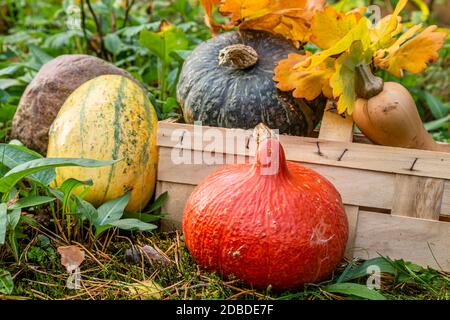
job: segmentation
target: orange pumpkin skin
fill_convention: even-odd
[[[185,206],[183,217],[183,230],[186,244],[188,249],[199,265],[210,271],[216,271],[225,276],[234,275],[255,288],[264,289],[271,285],[274,290],[282,290],[298,288],[306,283],[318,282],[327,278],[342,259],[348,237],[348,223],[340,195],[333,185],[326,179],[314,171],[293,162],[286,162],[283,149],[277,140],[267,139],[260,144],[255,163],[226,166],[209,175],[194,189]],[[276,168],[278,163],[278,169],[275,174],[265,174],[270,166]]]

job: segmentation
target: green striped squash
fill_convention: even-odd
[[[72,93],[65,102],[52,125],[49,134],[48,157],[66,157],[87,158],[100,160],[123,159],[112,166],[97,168],[89,168],[67,167],[57,169],[56,185],[61,185],[67,178],[75,178],[79,180],[93,179],[93,183],[84,198],[93,204],[98,205],[131,191],[131,196],[127,211],[140,211],[148,202],[152,195],[154,190],[158,157],[156,143],[157,115],[144,90],[132,81],[125,77],[116,75],[105,75],[93,79],[83,84]],[[81,188],[75,192],[82,192]]]

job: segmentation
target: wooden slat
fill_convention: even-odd
[[[446,180],[444,183],[444,188],[441,206],[441,215],[450,217],[450,180]]]
[[[434,220],[439,220],[439,216],[441,211],[441,207],[444,187],[444,180],[440,179],[401,175],[397,173],[395,181],[395,187],[392,212],[393,215],[405,216],[419,218]]]
[[[302,163],[302,165],[314,169],[332,182],[340,193],[345,204],[387,210],[391,210],[395,201],[397,201],[397,196],[395,192],[396,175],[381,172],[377,172],[337,167],[307,163]],[[158,180],[161,181],[195,185],[208,175],[226,163],[243,163],[251,160],[250,158],[241,156],[233,156],[215,153],[216,160],[222,159],[222,164],[217,165],[191,164],[178,163],[175,165],[172,161],[172,152],[176,153],[181,152],[185,153],[193,161],[195,157],[202,164],[202,152],[197,151],[173,149],[160,147],[160,159],[158,167]],[[443,196],[443,200],[439,211],[441,215],[449,215],[450,211],[450,202],[448,198],[450,194],[450,183],[446,181]],[[409,196],[405,193],[405,197]]]
[[[355,245],[355,241],[357,230],[359,208],[356,206],[345,205],[345,209],[348,220],[349,230],[349,237],[348,239],[345,253],[345,257],[346,257],[350,259],[353,257],[353,250]]]
[[[450,153],[421,150],[388,147],[364,144],[332,141],[311,138],[282,135],[280,139],[286,152],[287,159],[295,161],[322,164],[332,166],[351,168],[409,175],[450,179]],[[220,137],[225,137],[227,133],[231,135],[239,135],[241,143],[239,147],[227,147],[225,142],[214,151],[220,153],[226,153],[244,155],[254,155],[255,143],[250,130],[214,128],[206,127],[197,128],[194,133],[194,126],[184,124],[159,122],[158,146],[184,148],[196,150],[204,150],[210,144],[213,138],[209,141],[202,141],[202,135],[206,130],[213,129]]]
[[[161,220],[161,227],[162,231],[166,231],[181,230],[182,217],[184,206],[190,194],[195,187],[194,185],[190,185],[175,183],[160,181],[158,181],[156,187],[156,195],[158,196],[164,192],[168,190],[168,199],[162,207],[162,211],[168,215]]]
[[[324,113],[320,127],[319,139],[334,141],[351,142],[353,141],[353,120],[351,116],[342,116],[335,112],[329,111],[327,109]]]
[[[344,204],[369,207],[389,210],[392,206],[392,195],[394,191],[394,176],[389,174],[335,167],[305,163],[302,164],[315,170],[331,181],[341,194]],[[163,181],[195,185],[210,173],[222,166],[220,165],[210,165],[180,164],[174,165],[171,159],[171,153],[173,149],[165,148],[160,148],[160,159],[158,169],[158,180]],[[183,150],[183,152],[190,153],[192,158],[196,156],[201,158],[201,152],[197,151]],[[244,162],[244,156],[239,159]]]
[[[358,217],[357,231],[353,255],[366,259],[377,257],[380,254],[395,259],[402,259],[411,261],[426,266],[450,271],[450,252],[449,248],[450,238],[450,223],[376,213],[370,212],[360,211]]]

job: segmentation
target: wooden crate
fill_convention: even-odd
[[[287,159],[300,163],[317,171],[331,181],[341,194],[349,221],[350,233],[346,254],[349,258],[357,256],[366,259],[381,255],[409,260],[422,265],[450,271],[450,153],[437,152],[388,147],[353,142],[353,119],[346,119],[326,111],[318,138],[297,137],[281,135],[280,140],[284,147]],[[159,161],[156,191],[158,195],[165,191],[169,193],[168,200],[162,209],[169,215],[163,222],[162,229],[180,229],[184,204],[195,185],[207,175],[222,165],[214,164],[208,165],[198,161],[207,150],[208,141],[201,141],[198,136],[202,134],[191,125],[176,123],[172,121],[161,121],[158,130]],[[245,135],[247,148],[228,150],[225,146],[215,151],[215,156],[227,163],[251,160],[255,142],[250,132],[237,129],[213,128],[221,131],[223,135],[239,133]],[[180,152],[197,160],[198,164],[173,164],[171,158],[171,152]],[[203,126],[203,131],[209,128]]]

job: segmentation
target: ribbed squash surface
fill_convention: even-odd
[[[94,183],[84,198],[95,205],[99,205],[109,200],[120,196],[131,190],[131,196],[127,209],[131,211],[140,211],[147,204],[154,191],[158,156],[156,143],[157,115],[145,92],[134,82],[124,77],[115,75],[104,75],[88,81],[75,90],[66,100],[52,126],[49,133],[48,157],[68,157],[85,158],[101,160],[116,159],[124,159],[111,166],[95,168],[66,167],[57,169],[56,185],[61,185],[67,178],[75,178],[79,180],[92,179]]]

